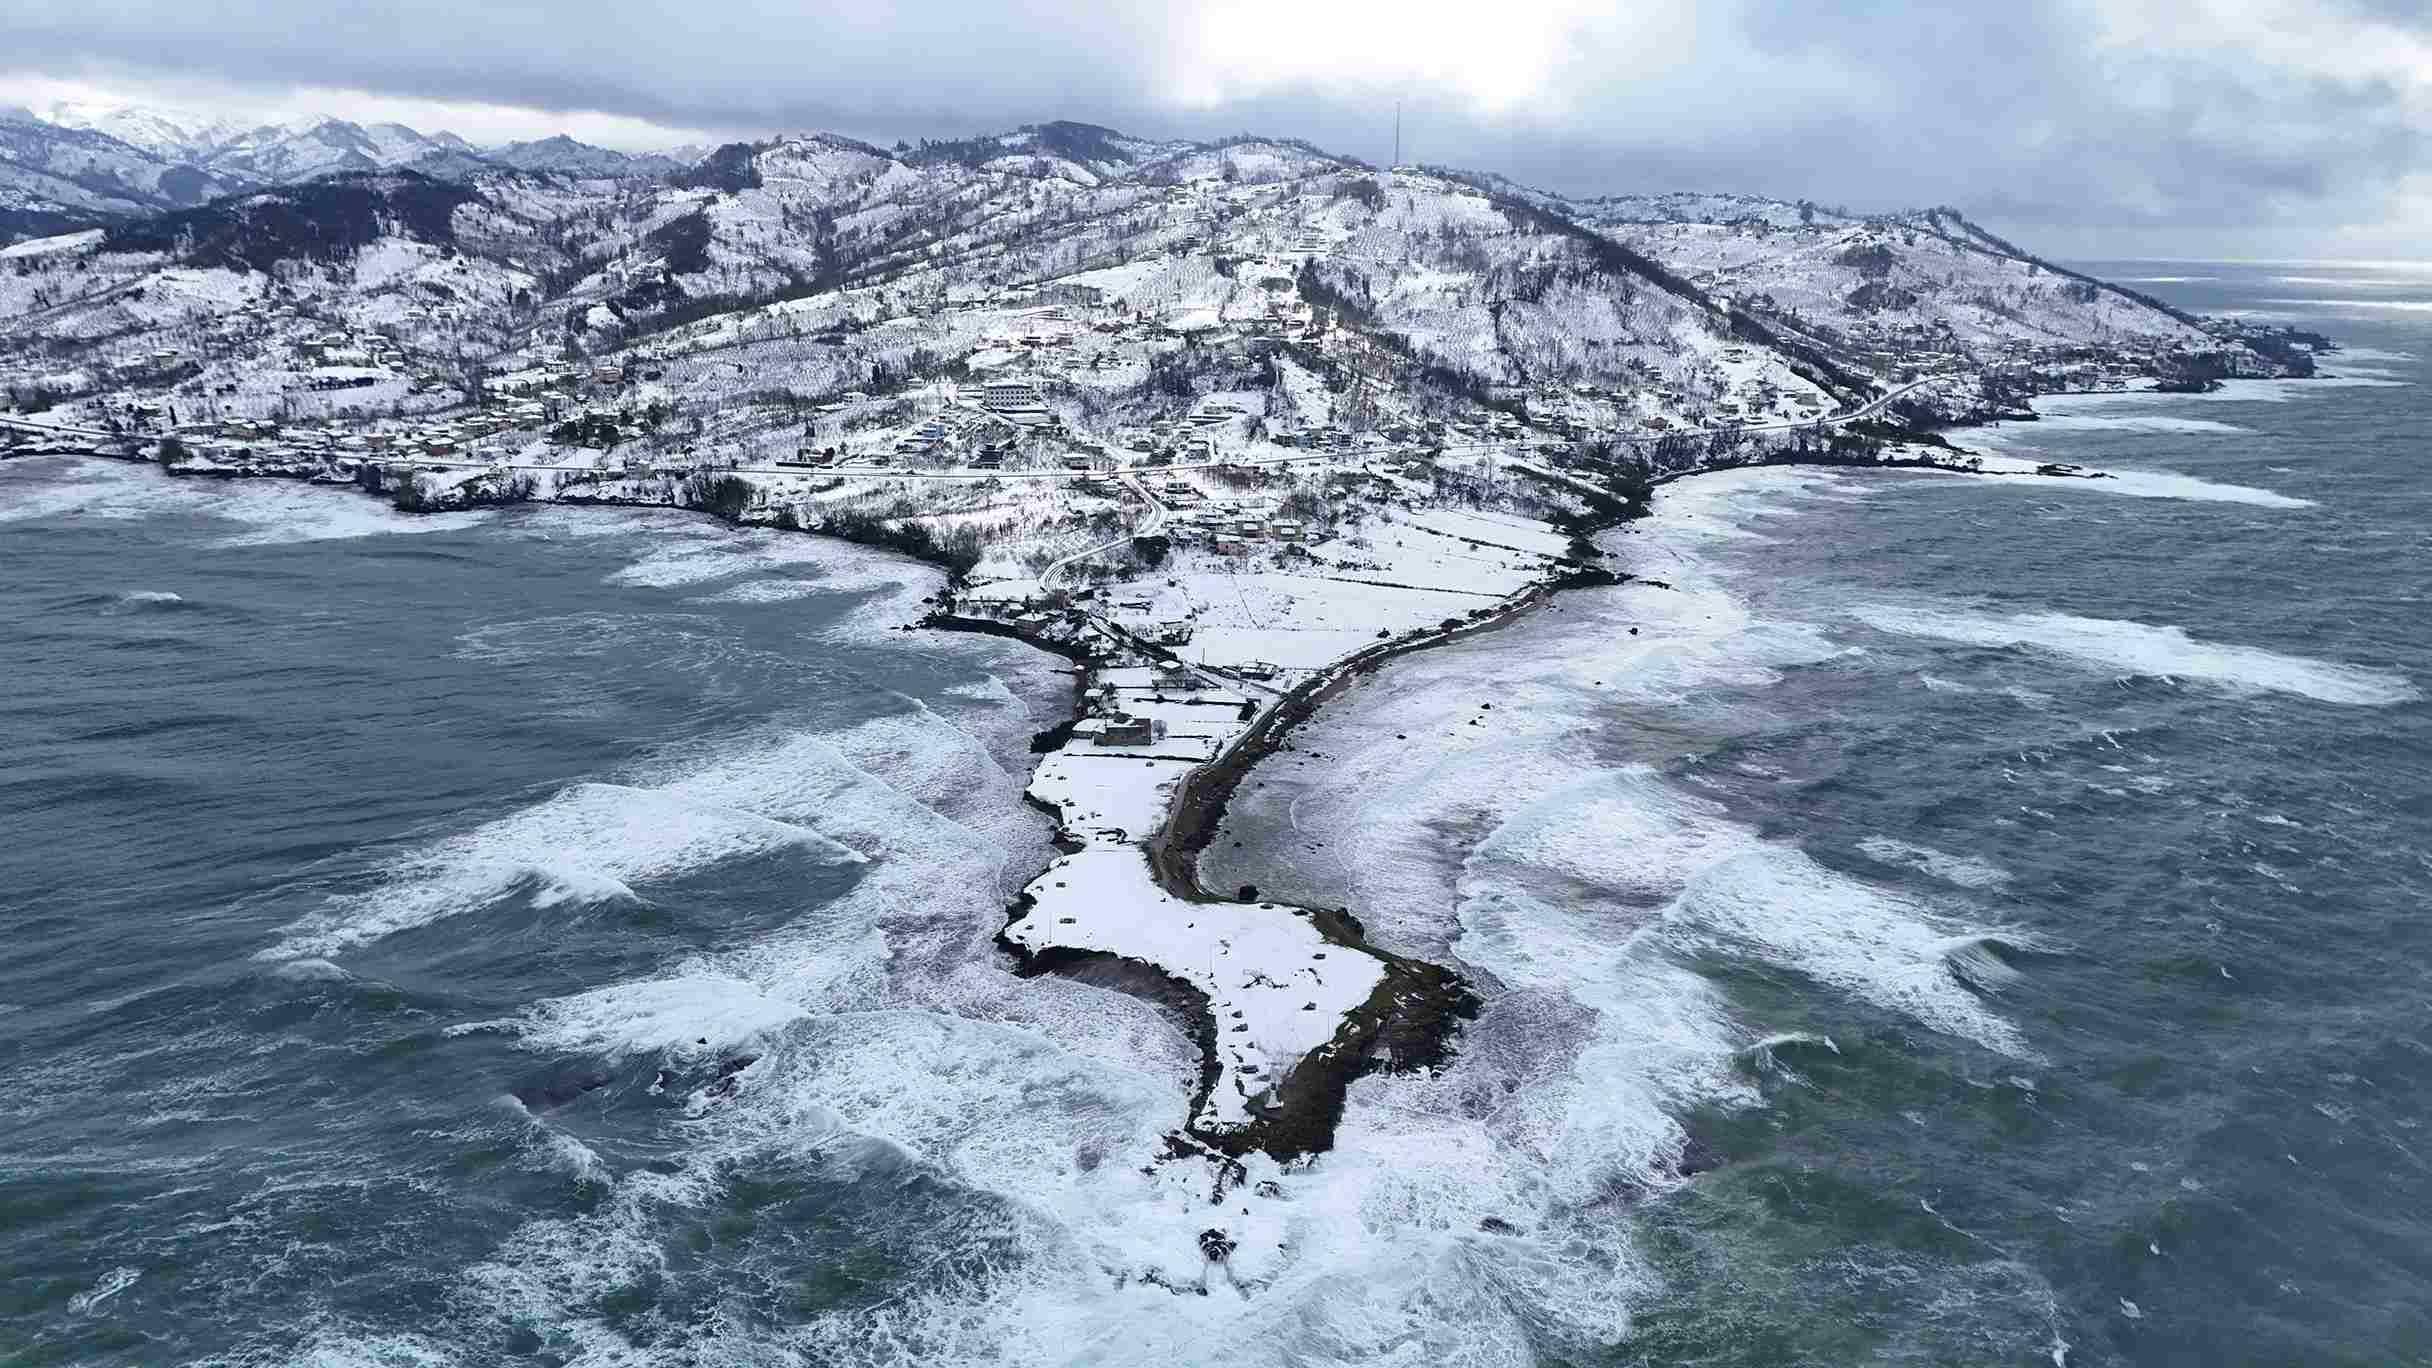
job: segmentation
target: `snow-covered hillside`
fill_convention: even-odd
[[[2054,346],[2155,350],[2204,346],[2208,336],[2201,324],[2147,297],[2088,278],[2023,251],[1947,208],[1865,217],[1822,206],[1735,195],[1653,195],[1541,201],[1650,257],[1746,312],[1838,352],[1881,359],[1944,355],[1979,365],[2021,357]]]
[[[263,376],[296,373],[284,351],[314,328],[370,339],[476,397],[480,372],[584,361],[668,372],[667,405],[735,411],[719,428],[773,427],[849,393],[1019,374],[1069,424],[1152,422],[1166,402],[1232,394],[1251,442],[1309,427],[1502,438],[1540,449],[1628,449],[1800,430],[1924,377],[1951,382],[1903,399],[1917,415],[1991,411],[2032,390],[2303,369],[2303,349],[2187,316],[2039,260],[1947,210],[1875,218],[1744,195],[1662,195],[1573,200],[1455,171],[1380,171],[1292,140],[1162,143],[1071,122],[895,151],[825,133],[727,145],[686,163],[641,160],[557,137],[483,152],[446,136],[320,120],[234,130],[123,111],[82,112],[83,130],[21,119],[0,125],[15,205],[40,229],[117,217],[109,233],[15,256],[0,298],[0,333],[91,353],[37,377],[49,392],[125,373],[128,357],[203,353]],[[104,126],[162,150],[264,175],[351,167],[196,204],[217,173],[169,167]],[[293,313],[293,330],[210,316],[216,300]],[[222,382],[232,403],[261,387]]]

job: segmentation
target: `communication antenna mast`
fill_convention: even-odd
[[[1398,168],[1402,163],[1402,101],[1397,97],[1395,109],[1394,136],[1394,150],[1393,167]]]

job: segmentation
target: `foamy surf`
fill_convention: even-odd
[[[538,908],[636,897],[634,884],[681,875],[731,859],[792,848],[829,863],[858,863],[862,856],[809,826],[694,797],[676,787],[657,789],[593,782],[574,785],[538,803],[407,855],[383,883],[367,892],[334,898],[327,907],[290,925],[282,942],[262,952],[264,958],[328,957],[379,939],[490,905],[522,890]]]
[[[142,1271],[130,1266],[120,1266],[112,1269],[94,1285],[70,1297],[68,1304],[70,1312],[79,1316],[94,1314],[104,1303],[126,1291],[140,1279]]]
[[[2290,509],[2315,507],[2314,501],[2255,487],[2213,482],[2167,470],[2104,467],[2097,478],[2039,476],[2042,459],[1991,453],[1978,453],[1983,481],[1991,486],[2043,494],[2060,492],[2245,504],[2251,506]]]
[[[1260,1365],[1387,1361],[1416,1347],[1445,1362],[1524,1362],[1550,1343],[1583,1348],[1620,1339],[1653,1280],[1608,1212],[1548,1200],[1540,1161],[1505,1128],[1526,1118],[1464,1116],[1459,1091],[1429,1079],[1406,1080],[1351,1123],[1322,1164],[1283,1169],[1255,1155],[1244,1163],[1229,1200],[1211,1205],[1206,1164],[1140,1162],[1161,1147],[1173,1104],[1167,1079],[1074,1056],[1038,1034],[926,1012],[889,1011],[803,1020],[770,1048],[731,1098],[700,1110],[678,1171],[626,1173],[592,1213],[529,1223],[465,1279],[473,1303],[517,1323],[542,1325],[607,1362],[642,1348],[610,1328],[603,1307],[627,1289],[672,1276],[666,1243],[718,1213],[741,1176],[907,1193],[901,1212],[949,1222],[963,1255],[949,1272],[909,1282],[878,1303],[830,1312],[804,1325],[703,1323],[686,1340],[694,1356],[721,1362],[803,1357],[869,1364],[1198,1363]],[[1199,1253],[1199,1235],[1214,1223],[1238,1241],[1222,1265]]]
[[[1536,793],[1519,806],[1496,801],[1502,819],[1465,860],[1460,885],[1462,927],[1454,952],[1506,983],[1561,982],[1576,994],[1615,953],[1608,948],[1664,942],[1755,955],[1938,1030],[2000,1052],[2032,1057],[2021,1035],[1952,974],[1943,946],[1969,930],[1916,900],[1828,870],[1793,845],[1766,840],[1729,819],[1722,805],[1688,793],[1644,766],[1590,771],[1544,786],[1500,755],[1460,787],[1486,779],[1504,794]],[[1730,1051],[1728,1025],[1710,1024],[1699,1031],[1708,1071]],[[1582,903],[1599,911],[1583,921]]]
[[[833,587],[814,580],[792,579],[760,579],[745,581],[697,598],[697,602],[760,604],[789,602],[835,591]]]
[[[1860,840],[1857,848],[1869,858],[1881,863],[1912,869],[1957,886],[1974,889],[1999,887],[2011,881],[2009,873],[1989,862],[1883,836],[1875,836]]]
[[[2180,628],[2045,612],[2003,616],[1915,604],[1874,604],[1850,610],[1853,617],[1880,631],[1989,648],[2029,648],[2142,676],[2199,679],[2241,690],[2288,693],[2346,706],[2390,706],[2422,697],[2410,679],[2394,671],[2336,663],[2249,647],[2203,642],[2190,637]]]
[[[2432,312],[2432,300],[2414,299],[2382,299],[2351,297],[2329,298],[2278,298],[2263,300],[2268,304],[2374,310],[2410,313]],[[2403,282],[2411,286],[2421,287],[2423,281]],[[2367,282],[2339,282],[2353,286]]]
[[[540,1003],[506,1025],[527,1049],[618,1059],[758,1056],[731,1088],[686,1096],[687,1146],[672,1172],[628,1171],[587,1215],[529,1223],[465,1278],[471,1302],[611,1362],[642,1349],[612,1329],[604,1304],[669,1273],[663,1250],[721,1210],[736,1175],[786,1175],[910,1192],[981,1232],[953,1276],[920,1280],[876,1305],[793,1327],[701,1326],[689,1350],[720,1362],[797,1357],[927,1364],[1378,1361],[1419,1348],[1444,1361],[1521,1362],[1550,1345],[1610,1345],[1655,1281],[1611,1215],[1612,1194],[1673,1182],[1686,1139],[1667,1109],[1702,1097],[1756,1097],[1728,1066],[1738,1032],[1703,979],[1658,955],[1637,956],[1603,987],[1614,1015],[1595,1036],[1549,1051],[1535,993],[1501,999],[1438,1074],[1363,1081],[1326,1159],[1286,1169],[1252,1156],[1221,1206],[1208,1203],[1214,1170],[1197,1159],[1155,1163],[1198,1070],[1197,1047],[1147,1003],[1074,982],[1008,979],[986,946],[1027,866],[1008,871],[1000,831],[1037,828],[1019,806],[1020,780],[958,729],[958,718],[1023,725],[993,687],[950,693],[955,715],[911,711],[839,735],[763,738],[669,776],[764,812],[819,806],[822,828],[872,856],[859,885],[800,925],[652,979]],[[1205,1258],[1198,1237],[1215,1224],[1238,1243],[1224,1264]]]
[[[805,1008],[776,996],[761,985],[701,963],[676,977],[610,986],[534,1005],[516,1025],[523,1044],[543,1051],[593,1054],[613,1058],[660,1052],[679,1058],[718,1053],[779,1029],[805,1015]]]
[[[2047,414],[2030,426],[2035,431],[2117,432],[2131,434],[2210,435],[2248,435],[2252,429],[2214,420],[2166,415],[2066,411]]]

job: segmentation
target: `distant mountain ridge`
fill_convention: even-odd
[[[141,106],[107,106],[62,102],[40,110],[0,105],[0,243],[84,227],[106,226],[153,213],[193,208],[221,196],[291,184],[321,176],[409,168],[459,180],[501,170],[586,178],[657,177],[683,166],[682,159],[656,154],[631,154],[585,144],[565,135],[483,149],[450,132],[427,133],[395,122],[360,123],[320,115],[258,124]]]

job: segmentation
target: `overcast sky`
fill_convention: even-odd
[[[2061,252],[2432,255],[2432,0],[1463,0],[1187,0],[1122,5],[1072,0],[690,0],[438,0],[220,5],[164,0],[11,0],[0,6],[0,99],[104,98],[267,115],[311,111],[450,129],[479,142],[560,131],[626,148],[822,127],[889,143],[1067,117],[1154,135],[1289,134],[1380,163],[1391,157],[1393,104],[1404,102],[1405,159],[1487,169],[1562,191],[1741,189],[1872,209],[1947,202]]]

